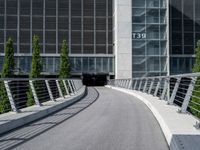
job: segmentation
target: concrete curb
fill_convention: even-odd
[[[86,87],[84,85],[76,94],[67,98],[63,99],[59,98],[56,102],[50,101],[43,103],[43,105],[42,107],[36,106],[28,107],[21,110],[21,112],[16,114],[16,113],[11,112],[4,114],[3,113],[0,117],[0,134],[2,134],[14,129],[22,126],[39,119],[49,115],[70,105],[78,101],[84,96],[86,91]]]
[[[172,133],[175,132],[171,129],[169,127],[165,120],[158,110],[154,107],[152,103],[150,102],[144,97],[136,93],[135,93],[131,90],[119,88],[117,87],[107,86],[105,87],[120,91],[121,92],[131,95],[139,99],[140,100],[148,107],[155,117],[160,125],[161,128],[163,132],[167,142],[170,149],[171,150],[181,150],[185,149],[181,147],[179,142],[178,142],[176,138],[176,134]],[[189,149],[192,150],[193,150],[193,148]],[[191,145],[193,144],[191,143],[190,143]],[[196,150],[196,148],[194,149]]]

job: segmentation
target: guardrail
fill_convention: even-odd
[[[82,80],[78,79],[60,79],[51,78],[47,79],[0,79],[0,105],[1,113],[10,112],[8,111],[20,112],[21,109],[29,106],[27,103],[28,99],[31,98],[33,99],[33,105],[43,106],[42,105],[42,103],[48,101],[55,101],[59,98],[64,98],[67,96],[74,95],[78,90],[82,88],[83,84],[82,85]]]
[[[140,78],[126,79],[118,79],[110,80],[109,85],[128,89],[133,90],[140,91],[144,93],[150,94],[156,97],[159,97],[160,100],[166,100],[168,105],[176,105],[180,107],[179,111],[180,113],[184,113],[188,112],[192,114],[199,119],[200,117],[200,73],[193,73],[191,74],[185,74],[169,76],[144,77]],[[199,128],[200,128],[200,124],[198,123],[195,125]]]

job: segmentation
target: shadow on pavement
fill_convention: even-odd
[[[90,88],[92,87],[88,88],[86,94],[84,98],[68,107],[63,109],[44,118],[24,126],[9,132],[5,134],[0,136],[0,149],[3,150],[11,149],[16,147],[47,131],[58,125],[72,117],[91,105],[93,103],[98,99],[99,95],[98,91],[94,88]]]

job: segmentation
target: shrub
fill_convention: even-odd
[[[13,40],[10,38],[9,38],[6,43],[5,54],[3,67],[2,72],[2,78],[13,78],[14,76],[14,65],[15,67],[14,60],[14,55]],[[4,113],[10,111],[11,109],[11,108],[8,97],[7,98],[7,93],[3,82],[0,82],[0,113]]]
[[[30,80],[31,79],[35,78],[39,78],[42,70],[42,66],[40,54],[39,38],[39,37],[35,35],[34,35],[33,39],[32,50],[33,54],[32,58],[31,71],[29,75]],[[25,105],[30,106],[31,106],[35,104],[34,97],[33,99],[33,94],[31,89],[29,86],[29,91],[27,93],[27,99],[28,97],[27,104]],[[36,89],[37,84],[35,83],[33,83]]]

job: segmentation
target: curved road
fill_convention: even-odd
[[[149,109],[140,101],[133,97],[123,93],[102,87],[96,87],[99,97],[95,103],[94,101],[96,97],[95,94],[96,91],[90,87],[88,92],[94,96],[87,95],[84,99],[70,107],[65,109],[39,121],[0,137],[0,149],[7,148],[13,144],[12,148],[19,150],[167,150],[169,149],[159,125]],[[69,117],[61,118],[60,122],[54,123],[59,119],[55,117],[69,115],[79,113],[71,118]],[[38,124],[41,128],[46,125],[50,126],[44,130],[40,129],[38,134],[33,134],[38,132]],[[27,132],[36,127],[31,134],[25,135],[21,134]],[[54,116],[54,121],[52,123],[52,116]],[[83,109],[83,112],[77,113]],[[68,112],[74,110],[74,112]]]

